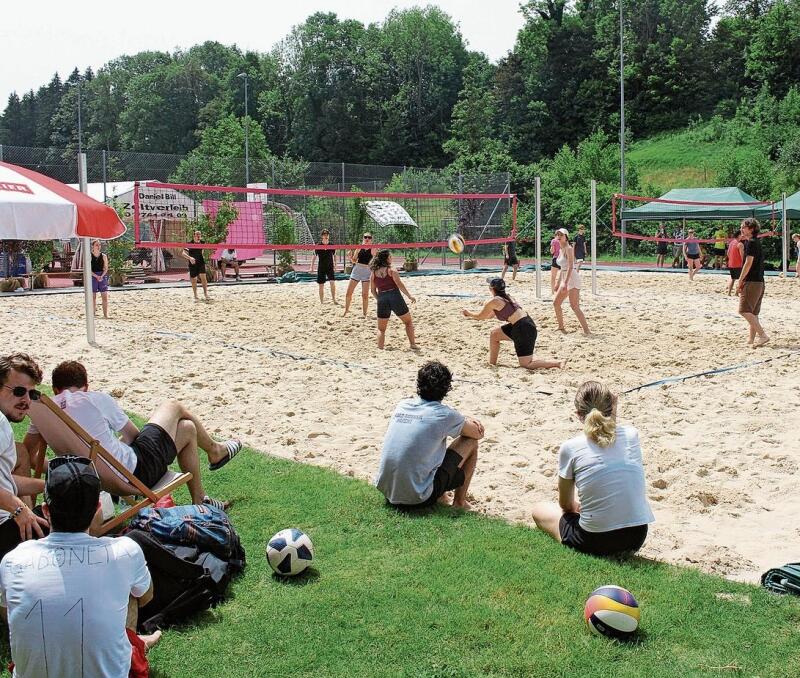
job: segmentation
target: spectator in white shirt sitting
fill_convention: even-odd
[[[116,678],[147,675],[146,651],[161,638],[160,630],[149,636],[136,636],[136,612],[152,598],[152,582],[141,547],[129,538],[93,537],[88,534],[90,525],[103,519],[99,504],[100,480],[91,461],[83,457],[62,456],[52,460],[48,467],[44,511],[52,526],[51,534],[42,539],[25,542],[6,555],[0,563],[0,604],[7,615],[15,678],[53,675]]]
[[[42,371],[31,357],[22,352],[0,357],[0,558],[21,542],[28,539],[41,537],[47,531],[47,521],[32,511],[33,503],[32,498],[43,491],[44,485],[43,480],[31,478],[29,455],[24,445],[16,443],[10,422],[22,422],[29,411],[31,400],[39,397],[39,393],[35,388],[42,380]]]
[[[218,265],[221,275],[221,281],[225,282],[226,276],[226,269],[228,265],[232,266],[235,272],[235,281],[241,281],[240,274],[240,266],[235,249],[228,248],[228,249],[223,250],[218,260]]]
[[[229,503],[209,497],[205,492],[201,479],[198,447],[205,451],[212,471],[220,469],[242,449],[240,440],[228,440],[222,443],[213,440],[198,419],[180,401],[170,400],[158,406],[148,422],[140,431],[111,396],[101,392],[89,390],[88,377],[85,367],[77,361],[64,361],[54,369],[52,375],[54,399],[81,427],[148,487],[153,487],[163,476],[176,458],[182,471],[193,473],[188,485],[193,504],[205,503],[225,510]],[[42,440],[35,427],[31,425],[24,441],[28,450],[42,450]]]
[[[561,447],[559,455],[558,505],[548,502],[534,506],[533,517],[538,527],[562,543],[584,553],[603,555],[638,551],[646,539],[648,526],[654,519],[646,497],[645,480],[638,431],[633,426],[616,425],[616,399],[606,387],[598,382],[588,381],[580,387],[575,398],[576,415],[584,425],[584,434],[567,441]]]

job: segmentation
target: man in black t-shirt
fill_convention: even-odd
[[[332,300],[334,304],[337,304],[335,294],[334,255],[336,250],[332,249],[315,249],[310,271],[311,273],[314,269],[314,260],[318,258],[317,280],[319,291],[320,302],[324,303],[324,283],[329,280]],[[321,245],[329,246],[330,236],[330,232],[325,228],[321,233]]]
[[[758,318],[765,289],[764,280],[764,256],[758,236],[761,224],[755,219],[749,218],[743,221],[741,225],[742,235],[744,239],[744,261],[736,293],[739,297],[739,313],[749,324],[749,337],[748,344],[756,347],[765,345],[769,340]]]

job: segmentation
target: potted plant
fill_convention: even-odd
[[[3,279],[0,279],[0,292],[13,292],[17,290],[20,286],[19,281],[15,278],[7,278]]]
[[[127,264],[132,248],[132,241],[124,235],[108,242],[106,255],[107,254],[109,265],[109,285],[116,287],[122,287],[125,282],[125,276]]]
[[[405,255],[403,266],[403,270],[407,272],[412,271],[418,271],[418,260],[417,255],[415,251],[407,251]]]
[[[32,288],[45,288],[49,286],[49,277],[43,270],[52,262],[52,241],[48,240],[41,241],[29,241],[26,246],[26,251],[30,259],[33,274],[32,283]]]
[[[463,262],[463,270],[470,270],[476,268],[477,264],[477,260],[470,258],[466,258]]]

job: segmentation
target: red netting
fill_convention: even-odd
[[[239,259],[253,258],[268,250],[321,250],[321,230],[330,231],[330,249],[354,249],[359,247],[364,232],[372,232],[375,246],[398,249],[446,247],[449,234],[460,233],[468,245],[495,245],[513,239],[516,233],[516,196],[512,194],[440,194],[339,192],[315,190],[227,187],[148,182],[135,185],[133,212],[135,246],[145,248],[184,248],[190,243],[194,229],[207,233],[227,227],[227,236],[221,239],[207,237],[201,248],[217,250],[211,257],[218,256],[225,247],[236,248]]]

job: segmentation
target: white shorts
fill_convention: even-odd
[[[354,264],[350,275],[350,279],[363,282],[369,282],[371,277],[371,271],[368,265],[359,263]]]
[[[573,270],[573,271],[569,278],[568,283],[568,290],[576,289],[581,290],[581,278],[580,274],[577,270]]]

